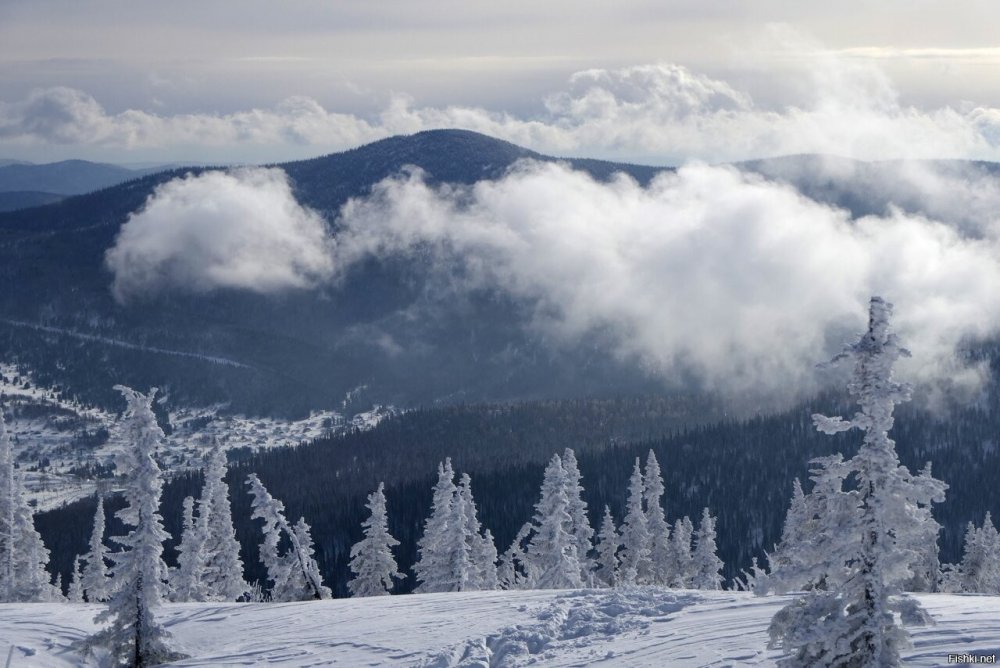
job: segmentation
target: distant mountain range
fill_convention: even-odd
[[[119,399],[110,386],[120,382],[165,388],[175,400],[202,404],[224,402],[250,414],[299,415],[311,409],[335,407],[347,397],[365,409],[374,401],[406,406],[496,400],[606,396],[663,391],[661,382],[643,370],[604,353],[599,338],[556,348],[527,326],[534,305],[485,289],[460,298],[436,296],[420,258],[369,261],[353,269],[338,287],[269,297],[226,289],[202,295],[169,294],[122,306],[108,292],[112,278],[102,260],[128,214],[140,208],[157,186],[180,175],[209,168],[174,169],[147,175],[105,165],[68,160],[62,167],[7,165],[5,185],[44,193],[61,173],[61,188],[104,188],[35,208],[0,213],[0,359],[25,361],[42,381],[87,401],[115,407]],[[297,199],[332,220],[349,197],[366,195],[374,184],[412,164],[426,171],[429,182],[466,184],[499,177],[519,159],[557,160],[509,143],[468,131],[440,130],[386,139],[349,151],[281,165],[293,183]],[[830,180],[824,157],[803,156],[742,164],[739,168],[791,183],[813,198],[849,208],[855,215],[884,212],[889,203],[906,197],[871,185],[899,168],[890,163],[850,163],[842,178]],[[579,159],[565,161],[601,180],[622,171],[645,184],[664,168]],[[378,342],[389,336],[397,348],[391,355]],[[105,188],[113,178],[125,182]]]
[[[35,164],[14,160],[0,160],[0,212],[52,203],[68,196],[83,194],[111,186],[155,172],[162,171],[162,167],[135,169],[109,164],[78,160],[69,160],[44,164]]]

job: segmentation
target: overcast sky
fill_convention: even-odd
[[[388,135],[449,126],[481,130],[546,152],[675,164],[693,159],[719,161],[795,152],[832,152],[864,158],[922,156],[1000,159],[1000,45],[996,37],[1000,6],[995,0],[843,0],[834,3],[781,0],[619,0],[614,2],[419,0],[336,1],[178,0],[157,3],[62,0],[0,1],[0,157],[42,161],[74,157],[124,162],[180,160],[238,162],[279,161],[344,149]]]

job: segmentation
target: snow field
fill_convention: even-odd
[[[757,597],[743,592],[707,592],[643,587],[630,589],[466,592],[271,604],[199,603],[165,604],[157,613],[172,635],[172,646],[191,656],[171,666],[411,666],[425,668],[475,668],[491,666],[601,666],[618,667],[773,666],[779,652],[767,649],[767,628],[771,617],[790,597]],[[11,653],[11,668],[97,665],[74,651],[72,645],[97,629],[92,618],[101,607],[94,604],[0,604],[0,667]],[[918,598],[937,622],[934,626],[910,628],[914,648],[904,653],[905,666],[946,666],[948,654],[1000,655],[1000,597],[946,594],[918,594]]]

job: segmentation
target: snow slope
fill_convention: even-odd
[[[438,594],[280,604],[166,604],[159,612],[174,637],[174,645],[191,656],[179,666],[374,666],[391,665],[433,668],[500,666],[592,666],[660,667],[773,665],[778,653],[767,649],[767,624],[786,597],[756,598],[747,593],[676,591],[652,588],[624,590],[533,591]],[[70,647],[95,629],[91,619],[100,606],[76,604],[0,604],[0,666],[11,656],[10,667],[91,665]],[[935,626],[911,629],[915,647],[905,654],[907,666],[946,666],[948,653],[1000,654],[1000,596],[927,594],[917,596],[936,620]]]

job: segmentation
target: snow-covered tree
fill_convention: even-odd
[[[172,599],[179,602],[208,600],[202,578],[205,558],[204,545],[207,528],[205,524],[205,509],[203,505],[197,518],[194,513],[195,500],[191,497],[186,497],[183,502],[183,513],[181,541],[177,548],[177,567],[170,572],[170,580]]]
[[[566,448],[562,460],[562,464],[566,474],[566,495],[569,503],[568,511],[572,519],[572,526],[570,532],[573,537],[576,547],[578,560],[581,565],[581,578],[584,583],[589,582],[595,565],[590,555],[594,533],[589,521],[587,505],[583,498],[582,477],[574,451],[570,448]]]
[[[914,547],[920,538],[938,530],[930,512],[930,503],[943,501],[946,485],[928,476],[914,476],[900,464],[890,437],[895,404],[909,399],[909,388],[892,380],[892,368],[899,356],[908,354],[888,327],[892,306],[878,297],[871,298],[868,328],[857,343],[850,345],[833,361],[854,360],[854,372],[847,388],[862,409],[849,420],[813,415],[818,430],[831,435],[857,427],[865,433],[859,452],[844,465],[854,481],[854,489],[833,496],[848,499],[854,512],[847,518],[817,517],[821,535],[831,536],[827,555],[816,555],[826,579],[824,590],[816,589],[777,612],[770,627],[772,642],[788,652],[781,664],[788,666],[894,666],[900,663],[900,650],[908,645],[907,633],[895,622],[897,612],[905,625],[929,619],[914,599],[900,597],[902,584],[913,577],[912,565],[921,560]]]
[[[459,501],[452,510],[456,513],[454,521],[463,528],[463,539],[467,544],[471,568],[471,572],[466,579],[465,590],[491,590],[497,588],[497,554],[491,531],[483,533],[478,517],[478,512],[471,489],[471,479],[467,474],[463,474],[457,489],[456,496]]]
[[[168,538],[158,511],[162,486],[161,472],[153,456],[156,448],[164,435],[151,408],[156,389],[145,395],[124,386],[116,386],[126,399],[127,409],[120,423],[123,446],[116,458],[116,467],[123,478],[126,507],[115,515],[125,524],[133,528],[127,536],[112,538],[124,549],[112,555],[112,593],[107,609],[98,615],[95,621],[102,622],[110,620],[111,624],[91,638],[91,645],[106,647],[115,665],[150,666],[180,657],[167,646],[168,633],[155,617],[154,611],[160,604],[165,593],[167,568],[162,558],[163,541]]]
[[[483,533],[473,556],[475,562],[479,571],[479,582],[481,590],[495,590],[500,588],[497,563],[498,557],[495,541],[491,530],[487,528]]]
[[[50,582],[50,576],[45,569],[50,555],[34,525],[33,511],[24,496],[23,482],[16,468],[12,445],[7,431],[2,409],[0,409],[0,602],[52,601],[62,598],[62,594]]]
[[[452,518],[454,499],[457,489],[454,483],[454,474],[450,458],[438,465],[438,479],[433,492],[431,514],[425,523],[423,535],[418,542],[419,558],[413,567],[418,585],[414,590],[418,593],[427,593],[453,590],[453,574],[448,552],[448,525]]]
[[[620,556],[619,579],[623,584],[650,584],[653,580],[653,566],[650,547],[651,543],[647,517],[643,507],[644,493],[644,484],[638,456],[629,483],[626,513],[621,530],[621,535],[623,547]]]
[[[661,500],[665,490],[660,467],[654,452],[650,449],[647,459],[643,481],[646,509],[647,527],[650,537],[650,558],[652,562],[652,582],[658,584],[669,584],[672,578],[669,541],[670,537],[670,528],[665,515]]]
[[[829,555],[838,549],[844,532],[851,533],[851,527],[857,524],[857,510],[855,498],[844,491],[845,481],[850,474],[850,464],[839,454],[811,460],[810,478],[813,482],[810,494],[803,494],[801,487],[797,482],[793,485],[793,496],[786,518],[781,541],[768,556],[771,570],[767,577],[768,587],[779,593],[827,589],[827,580],[831,577],[837,580],[843,577],[845,565],[830,560]]]
[[[209,453],[204,478],[204,486],[199,504],[199,517],[202,527],[200,582],[204,592],[204,601],[236,601],[249,594],[250,588],[243,576],[243,563],[240,557],[240,545],[236,538],[232,518],[228,486],[224,480],[227,470],[226,454],[217,440]]]
[[[90,602],[102,602],[107,601],[110,594],[107,561],[108,550],[104,542],[105,526],[104,496],[99,494],[90,541],[90,551],[84,556],[85,564],[81,579],[86,600]]]
[[[620,537],[611,514],[610,508],[606,505],[604,514],[597,540],[597,553],[598,553],[596,574],[598,578],[605,586],[613,587],[618,585],[618,576],[619,560],[617,555],[621,545]]]
[[[675,520],[669,546],[671,580],[668,585],[675,588],[687,588],[692,587],[693,565],[692,543],[694,530],[691,520],[686,516]]]
[[[982,527],[978,528],[969,522],[965,535],[963,557],[958,569],[957,584],[956,591],[992,594],[1000,594],[1000,535],[993,523],[991,514],[987,511]]]
[[[699,526],[695,534],[695,545],[692,555],[692,573],[690,586],[696,589],[711,590],[717,590],[722,588],[723,578],[721,574],[723,563],[717,554],[715,519],[710,514],[707,507],[703,511]]]
[[[404,577],[399,571],[391,548],[400,543],[389,534],[387,519],[386,502],[384,494],[384,484],[380,483],[376,491],[370,494],[366,506],[370,511],[370,516],[362,523],[364,536],[360,541],[351,547],[350,569],[356,575],[347,585],[354,597],[389,595],[394,584],[393,578],[400,579]]]
[[[582,586],[581,567],[578,557],[577,542],[572,534],[573,520],[569,512],[569,501],[567,497],[567,475],[559,455],[554,455],[545,470],[539,500],[536,505],[533,519],[534,531],[527,546],[527,558],[529,585],[533,588],[546,589],[573,588]]]
[[[81,557],[78,555],[74,560],[74,566],[67,594],[67,601],[74,603],[82,603],[84,599],[82,581],[82,572]]]
[[[314,549],[309,526],[302,517],[293,527],[287,522],[283,502],[273,498],[255,474],[250,474],[246,480],[253,498],[251,519],[263,519],[262,531],[264,538],[260,547],[260,558],[268,572],[268,578],[272,582],[271,599],[276,602],[328,599],[331,595],[330,589],[323,585],[318,566],[314,558]],[[280,554],[279,545],[284,535],[290,545],[285,554]]]
[[[527,543],[534,531],[533,524],[529,521],[523,525],[507,550],[500,556],[497,573],[499,587],[506,590],[519,589],[525,587],[528,581],[527,550]]]

